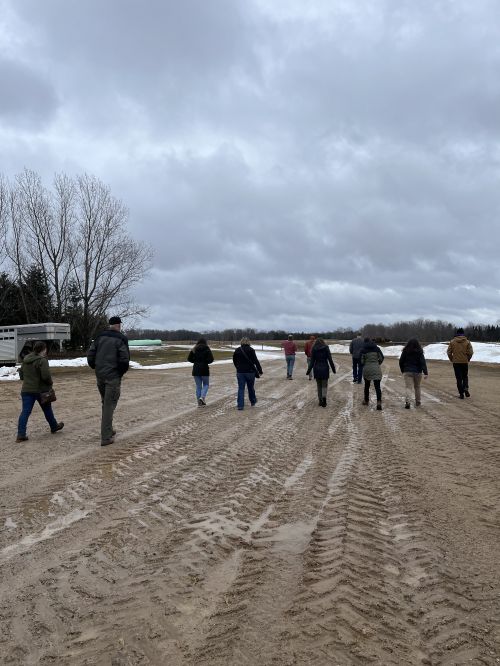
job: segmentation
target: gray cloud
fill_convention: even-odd
[[[43,133],[34,127],[31,135],[0,127],[8,176],[26,166],[38,169],[47,179],[58,170],[96,173],[130,207],[130,230],[156,247],[155,268],[149,281],[137,289],[137,300],[152,304],[146,325],[207,328],[239,325],[313,329],[422,316],[466,320],[496,321],[500,270],[497,262],[500,154],[498,146],[500,87],[500,9],[494,1],[462,2],[332,2],[213,2],[86,2],[23,0],[9,3],[4,32],[11,33],[8,70],[0,68],[0,77],[12,92],[3,112],[12,119],[30,115],[45,124]]]
[[[36,131],[51,120],[57,110],[58,102],[55,91],[49,82],[33,68],[22,63],[3,58],[0,54],[0,80],[1,84],[0,107],[0,118],[5,126],[23,129],[32,128]]]

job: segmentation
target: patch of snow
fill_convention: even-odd
[[[500,363],[500,343],[473,343],[474,355],[471,362]],[[430,344],[424,347],[424,353],[427,360],[448,360],[447,353],[448,342]],[[143,365],[135,361],[130,361],[130,367],[135,370],[164,370],[178,368],[189,368],[193,365],[187,361],[183,362],[167,363],[153,365]],[[276,347],[264,345],[264,349],[260,349],[256,344],[255,349],[259,361],[276,360],[282,360],[284,356],[282,351]],[[49,359],[49,367],[87,367],[87,357],[69,359]],[[0,381],[14,381],[19,380],[18,367],[2,367],[0,369]],[[404,345],[393,345],[381,349],[386,357],[399,357]],[[329,346],[333,354],[348,354],[349,344],[347,340],[345,344],[337,343]],[[213,365],[232,363],[232,359],[216,360]],[[189,349],[193,348],[189,345],[170,345]],[[228,348],[224,351],[234,351],[234,348]]]

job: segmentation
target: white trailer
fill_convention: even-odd
[[[44,341],[59,341],[59,346],[61,349],[62,341],[70,339],[70,325],[66,323],[37,323],[39,324],[13,325],[0,327],[0,365],[14,365],[22,359],[21,354],[24,348],[30,350],[34,342],[41,340]]]

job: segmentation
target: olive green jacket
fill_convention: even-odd
[[[21,392],[28,393],[38,393],[47,392],[52,386],[53,382],[51,376],[47,358],[31,352],[24,358],[19,372],[19,376],[23,381]]]

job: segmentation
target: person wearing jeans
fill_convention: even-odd
[[[206,398],[209,387],[209,375],[210,373],[209,366],[214,360],[213,354],[204,337],[200,338],[188,355],[188,361],[193,363],[192,375],[195,381],[196,390],[195,388],[197,402],[199,407],[206,407]]]
[[[405,382],[405,408],[410,410],[410,404],[411,394],[414,393],[415,399],[415,407],[421,406],[421,388],[422,372],[425,378],[428,374],[425,358],[422,347],[417,339],[414,338],[409,340],[403,349],[399,361],[400,370],[403,374]]]
[[[293,337],[290,333],[287,340],[281,343],[281,347],[284,349],[286,362],[287,372],[287,379],[291,380],[294,377],[292,377],[297,347],[293,339]]]
[[[194,378],[196,387],[195,392],[197,400],[199,406],[206,406],[206,398],[209,388],[209,375],[205,375],[201,376],[197,374]]]
[[[27,430],[27,423],[35,403],[38,402],[53,434],[61,430],[64,426],[63,422],[58,423],[54,415],[51,403],[41,404],[41,394],[49,391],[53,384],[47,359],[47,348],[45,343],[41,341],[34,344],[33,351],[24,357],[19,373],[20,377],[23,381],[21,390],[22,410],[18,420],[18,430],[16,442],[28,441]]]
[[[25,441],[28,439],[26,435],[28,418],[31,414],[34,404],[38,402],[49,425],[52,433],[54,433],[61,429],[54,415],[52,408],[51,403],[47,403],[43,405],[40,402],[40,393],[31,393],[21,392],[22,404],[22,411],[19,418],[18,425],[18,439],[21,441]]]
[[[255,379],[264,373],[255,352],[255,350],[251,347],[249,338],[243,337],[240,346],[236,349],[233,355],[233,364],[235,365],[238,385],[237,402],[237,407],[240,411],[244,409],[245,387],[248,391],[248,396],[251,406],[255,405],[257,401],[255,390]]]

